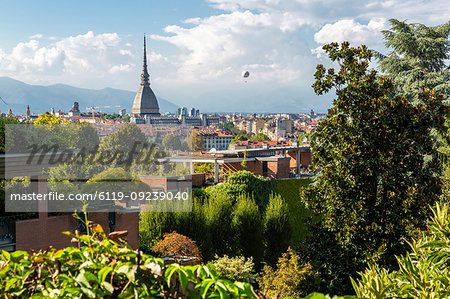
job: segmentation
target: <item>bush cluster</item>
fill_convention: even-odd
[[[314,279],[315,274],[310,264],[301,264],[300,257],[293,250],[289,248],[288,251],[282,254],[278,261],[276,270],[269,266],[265,266],[260,277],[257,278],[261,291],[270,298],[277,297],[277,298],[296,297],[303,295],[308,294],[312,285],[308,280]]]
[[[220,278],[227,279],[231,281],[240,281],[250,283],[254,283],[256,280],[257,274],[255,273],[253,260],[252,257],[246,258],[243,256],[229,257],[226,255],[220,257],[216,255],[214,260],[208,263],[208,267],[216,271],[216,272]]]
[[[208,261],[213,259],[215,255],[221,256],[225,255],[232,256],[240,255],[248,258],[252,257],[257,269],[261,267],[262,262],[266,262],[272,265],[276,264],[276,259],[288,248],[292,230],[285,202],[279,195],[271,195],[265,192],[274,190],[271,182],[257,177],[247,171],[241,171],[230,176],[227,183],[208,188],[204,191],[197,191],[193,193],[193,209],[191,213],[153,213],[145,212],[141,213],[140,230],[140,243],[149,249],[168,232],[175,231],[188,237],[195,241],[203,255],[204,260]]]
[[[214,271],[205,266],[181,266],[177,264],[165,265],[162,260],[133,249],[120,239],[115,240],[105,235],[101,226],[93,228],[92,234],[82,235],[64,232],[71,237],[73,242],[78,243],[78,248],[70,247],[60,250],[50,249],[30,254],[24,251],[16,251],[12,253],[1,251],[0,256],[0,296],[7,298],[56,298],[179,298],[183,297],[196,298],[256,298],[250,284],[220,279]]]

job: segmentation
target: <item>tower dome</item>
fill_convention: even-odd
[[[149,115],[158,116],[160,115],[158,102],[156,97],[154,93],[150,87],[149,78],[149,74],[147,68],[146,45],[146,39],[144,34],[144,49],[143,66],[143,70],[141,76],[141,85],[134,99],[132,109],[132,114],[136,116],[142,116]]]

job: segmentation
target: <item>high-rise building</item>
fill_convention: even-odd
[[[141,85],[135,97],[132,108],[132,114],[137,117],[154,116],[158,116],[160,115],[158,102],[154,93],[150,87],[149,78],[149,74],[147,68],[146,45],[146,39],[144,35],[144,49],[143,64],[143,68],[141,76]]]

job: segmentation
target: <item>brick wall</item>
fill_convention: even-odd
[[[61,233],[64,231],[69,231],[73,233],[78,227],[78,220],[74,219],[72,215],[63,215],[46,217],[40,212],[40,218],[34,219],[16,221],[15,225],[16,233],[16,250],[23,250],[28,251],[32,249],[37,250],[44,250],[50,245],[58,249],[76,245],[70,242],[71,238]],[[127,242],[134,248],[139,248],[139,217],[138,213],[128,213],[124,214],[116,213],[116,231],[124,230],[128,231]],[[90,213],[87,218],[95,224],[100,224],[105,232],[110,233],[108,221],[109,219],[108,212],[99,212],[97,213]]]
[[[301,165],[304,166],[309,166],[312,162],[311,163],[312,156],[311,152],[301,152],[300,156]]]
[[[262,163],[259,161],[247,161],[247,170],[258,176],[262,175]],[[241,164],[241,162],[232,162],[228,163],[224,163],[223,168],[225,172],[231,171],[232,172],[243,170],[243,168]]]

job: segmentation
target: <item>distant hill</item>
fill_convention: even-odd
[[[48,111],[53,107],[55,111],[62,110],[67,112],[72,106],[74,101],[79,101],[82,113],[89,106],[114,106],[118,105],[122,108],[100,109],[103,112],[112,113],[116,113],[121,109],[125,108],[128,114],[131,112],[132,102],[136,92],[109,88],[98,90],[79,88],[63,84],[49,85],[51,86],[30,85],[8,77],[0,77],[0,96],[9,104],[7,105],[0,101],[0,111],[6,113],[10,107],[14,114],[24,114],[28,103],[32,113],[42,113]],[[159,105],[161,113],[170,112],[174,114],[178,106],[162,98],[158,98]]]

